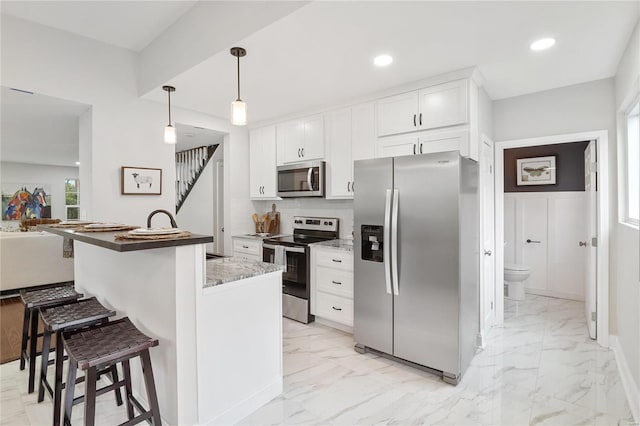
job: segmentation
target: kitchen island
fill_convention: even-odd
[[[142,332],[159,340],[160,345],[150,351],[163,423],[176,425],[203,424],[230,424],[238,421],[282,392],[282,357],[281,270],[275,265],[230,258],[205,260],[205,246],[213,237],[193,235],[190,243],[184,239],[137,242],[115,241],[113,232],[87,233],[43,226],[42,229],[74,240],[76,289],[88,296],[95,296],[104,305],[117,311],[119,317],[127,316]],[[135,396],[146,403],[143,379],[139,363],[132,363],[132,379]],[[135,249],[125,244],[138,244]],[[129,249],[120,250],[123,244]]]

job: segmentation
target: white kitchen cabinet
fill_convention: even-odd
[[[459,150],[464,155],[463,150],[469,143],[469,131],[465,129],[460,129],[456,130],[440,130],[404,135],[387,137],[378,139],[377,158],[427,154],[430,153],[452,151]]]
[[[238,257],[244,259],[256,261],[262,261],[262,241],[259,239],[241,236],[232,236],[233,246],[233,256]]]
[[[358,160],[375,158],[375,151],[374,106],[372,102],[330,112],[325,115],[325,126],[327,138],[327,191],[326,198],[333,199],[346,199],[353,198],[354,189],[353,170],[353,162]]]
[[[277,151],[277,165],[289,163],[301,162],[322,159],[324,158],[324,126],[322,114],[312,116],[283,123],[277,125],[276,131]]]
[[[418,123],[420,129],[431,129],[468,123],[468,80],[460,80],[419,90],[419,100]]]
[[[249,151],[250,199],[276,199],[276,129],[274,125],[252,130],[249,136]]]
[[[417,118],[419,103],[418,91],[409,92],[389,97],[376,101],[377,118],[377,132],[378,136],[383,136],[409,132],[419,130]]]
[[[386,136],[422,130],[426,130],[469,123],[469,80],[463,79],[393,96],[378,100],[376,104],[377,114],[377,124],[378,136]]]
[[[311,251],[311,313],[316,316],[316,320],[322,321],[322,319],[329,320],[328,325],[333,325],[345,331],[351,331],[353,326],[353,251],[321,246],[312,246]]]

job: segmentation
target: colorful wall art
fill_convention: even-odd
[[[51,218],[51,190],[48,185],[26,184],[15,184],[3,183],[1,192],[2,212],[2,220],[16,220],[46,218]]]

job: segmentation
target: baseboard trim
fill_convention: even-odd
[[[614,352],[618,369],[625,393],[635,422],[640,424],[640,391],[637,384],[634,379],[621,346],[617,335],[610,335],[610,347]]]
[[[550,297],[565,299],[577,301],[584,301],[584,296],[578,295],[576,294],[559,292],[547,290],[529,288],[525,288],[525,293]]]
[[[200,419],[201,423],[209,425],[227,425],[236,424],[246,417],[278,396],[283,392],[283,378],[279,377],[271,383],[255,393],[212,419]]]
[[[316,314],[315,321],[315,322],[329,327],[334,328],[349,334],[353,334],[353,327],[348,326],[334,321],[319,317]]]

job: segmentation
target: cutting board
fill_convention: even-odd
[[[276,203],[272,204],[272,210],[268,214],[268,229],[265,231],[272,234],[280,234],[280,213],[276,209]]]

